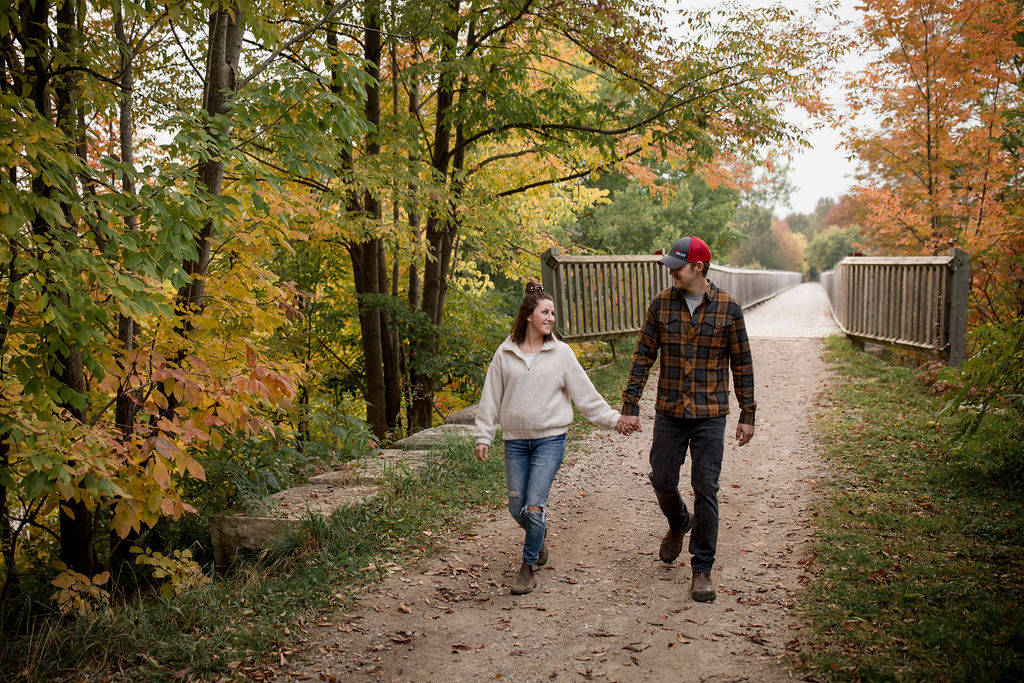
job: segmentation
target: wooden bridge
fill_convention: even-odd
[[[844,333],[854,339],[932,352],[945,358],[949,365],[958,366],[964,361],[970,285],[970,254],[954,247],[947,256],[925,257],[847,257],[831,271],[822,274],[821,280],[831,300],[834,316]]]
[[[853,338],[932,352],[945,358],[950,365],[958,365],[964,361],[968,295],[970,286],[970,254],[956,249],[945,257],[853,257],[845,259],[833,270],[822,274],[822,284],[828,294],[834,317],[842,332]],[[549,249],[542,257],[542,284],[555,300],[556,332],[565,341],[610,340],[614,346],[615,339],[636,335],[641,328],[648,303],[657,292],[672,285],[668,269],[659,263],[659,255],[593,256],[561,255],[557,249]],[[803,282],[802,273],[788,271],[730,268],[712,264],[708,279],[735,297],[747,309]]]
[[[660,255],[573,256],[560,254],[557,249],[550,249],[542,256],[542,285],[555,299],[556,332],[561,339],[569,341],[611,340],[637,334],[642,326],[647,307],[654,294],[672,285],[669,269],[659,263]],[[709,279],[736,298],[744,308],[752,306],[802,282],[802,274],[795,272],[771,270],[737,269],[711,264]]]

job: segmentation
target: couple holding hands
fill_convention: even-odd
[[[509,512],[525,532],[521,566],[510,592],[518,596],[536,588],[535,569],[547,563],[546,504],[551,485],[564,457],[567,431],[573,419],[572,401],[589,422],[625,434],[640,430],[639,401],[650,371],[660,352],[660,366],[650,459],[650,481],[668,526],[658,551],[661,561],[672,564],[681,552],[685,533],[692,531],[689,546],[692,572],[691,597],[700,602],[714,601],[717,592],[710,577],[715,558],[718,530],[718,482],[723,462],[730,366],[741,413],[735,436],[740,447],[753,437],[755,408],[752,360],[741,308],[737,301],[707,279],[712,254],[705,242],[690,235],[677,241],[660,262],[670,269],[673,286],[658,293],[648,307],[625,388],[621,413],[612,409],[595,388],[570,347],[554,337],[554,299],[538,284],[529,282],[509,337],[497,348],[486,374],[475,425],[476,457],[485,460],[498,423],[502,426]],[[678,488],[680,472],[689,449],[694,503],[692,512],[687,509]]]

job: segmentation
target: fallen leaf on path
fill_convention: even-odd
[[[451,646],[453,655],[459,651],[463,651],[478,650],[484,649],[485,645],[481,644],[476,646],[472,646],[461,643],[456,643]]]
[[[621,649],[623,649],[639,653],[651,646],[647,645],[643,645],[639,642],[634,643],[630,643],[626,645]]]

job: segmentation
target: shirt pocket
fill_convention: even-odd
[[[682,322],[678,314],[673,314],[665,317],[662,322],[663,333],[665,337],[664,341],[678,341],[682,333]]]
[[[719,321],[706,321],[702,323],[700,332],[701,338],[701,342],[713,349],[723,349],[727,346],[728,340],[728,320],[721,320]]]
[[[678,314],[669,314],[663,320],[661,326],[661,343],[666,353],[677,355],[682,353],[683,326],[683,322]]]

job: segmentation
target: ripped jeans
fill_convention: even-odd
[[[537,439],[507,440],[504,444],[504,453],[508,494],[508,507],[511,515],[526,532],[523,549],[523,560],[530,565],[535,565],[546,534],[546,502],[554,478],[564,458],[566,438],[564,434]]]

